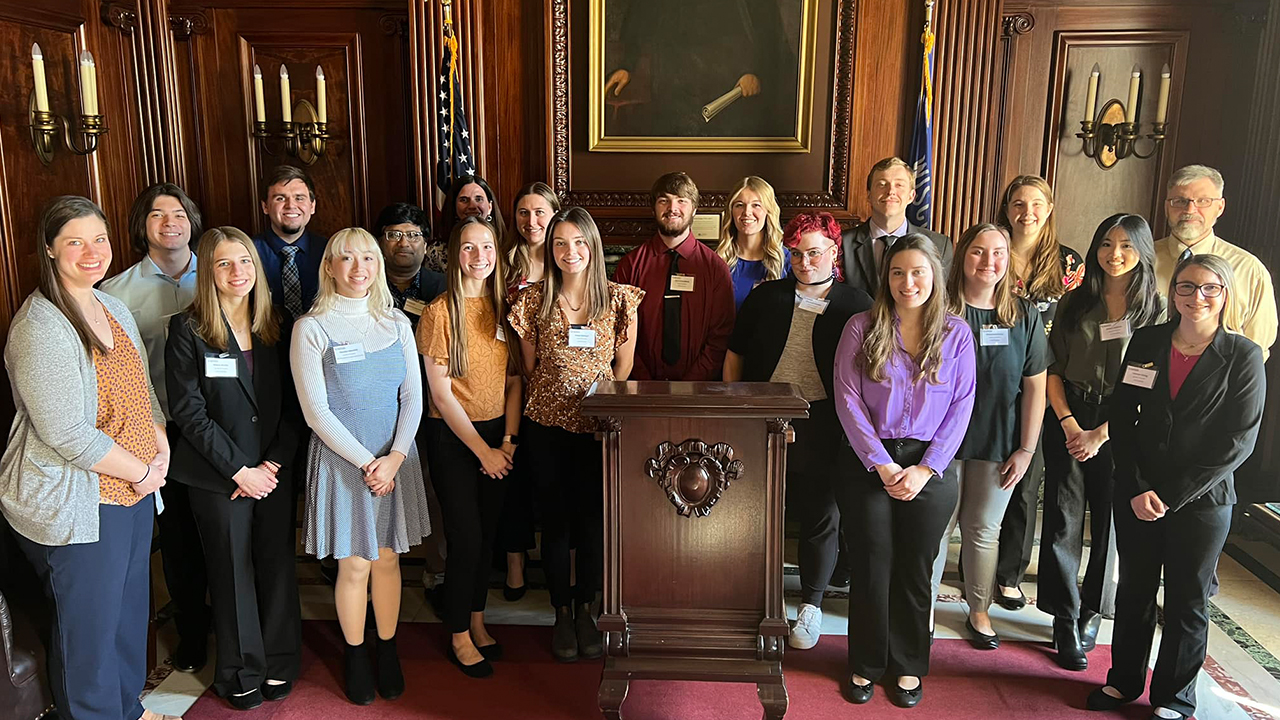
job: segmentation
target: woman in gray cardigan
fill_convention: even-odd
[[[61,196],[45,207],[38,229],[39,288],[26,300],[13,319],[4,353],[17,411],[0,467],[0,510],[16,532],[18,543],[39,574],[54,608],[49,660],[54,699],[61,716],[70,720],[157,720],[166,717],[143,709],[138,699],[146,677],[146,645],[149,598],[148,566],[153,520],[168,467],[169,449],[162,416],[148,377],[145,350],[130,312],[123,303],[92,288],[106,273],[112,254],[104,213],[83,197]]]

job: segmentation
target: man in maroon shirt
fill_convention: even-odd
[[[615,272],[615,281],[642,288],[647,293],[640,307],[635,363],[630,379],[701,381],[718,380],[734,323],[734,302],[732,280],[727,264],[713,251],[693,237],[690,229],[699,201],[698,189],[690,177],[681,171],[661,176],[650,190],[659,232],[622,258]]]

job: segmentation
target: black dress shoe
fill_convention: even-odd
[[[553,630],[552,649],[553,657],[559,662],[573,662],[577,660],[579,655],[577,634],[574,621],[572,606],[567,605],[556,608],[556,616]]]
[[[207,640],[203,638],[198,640],[180,640],[178,646],[171,659],[171,663],[176,670],[187,673],[194,673],[204,668],[207,662],[208,653]]]
[[[272,684],[264,682],[261,688],[261,693],[263,698],[270,701],[277,701],[286,698],[291,692],[293,688],[293,681],[286,681],[281,684]]]
[[[848,568],[837,566],[834,570],[829,582],[829,586],[839,588],[849,588],[851,581],[851,574]]]
[[[491,662],[501,660],[503,656],[503,648],[501,644],[496,642],[492,644],[484,646],[477,646],[478,650],[485,659]]]
[[[1017,596],[1006,596],[997,589],[995,600],[997,604],[1006,609],[1012,611],[1017,611],[1023,609],[1027,604],[1027,598],[1019,587]]]
[[[454,664],[467,676],[473,678],[485,678],[493,675],[493,670],[492,666],[487,659],[482,659],[477,663],[470,665],[464,665],[457,656],[451,644],[448,649],[448,654],[450,661]]]
[[[258,689],[253,689],[247,693],[239,695],[229,695],[225,698],[231,706],[238,710],[250,710],[261,706],[263,702],[263,696]]]
[[[394,637],[388,640],[378,639],[376,644],[377,666],[377,691],[384,699],[393,700],[401,696],[405,689],[405,683],[398,656],[396,641]]]
[[[503,596],[506,601],[515,602],[523,598],[527,591],[527,584],[517,587],[512,587],[504,582]]]
[[[853,704],[864,704],[870,701],[874,693],[874,683],[869,682],[864,685],[859,685],[853,682],[851,678],[844,683],[843,692],[842,694],[847,701]]]
[[[1102,687],[1096,689],[1088,696],[1086,704],[1087,709],[1093,711],[1109,711],[1114,710],[1125,704],[1131,702],[1136,698],[1118,698],[1106,693]]]
[[[1076,618],[1055,618],[1053,624],[1053,640],[1056,651],[1055,662],[1065,669],[1073,671],[1083,671],[1088,669],[1088,661],[1082,648]]]
[[[999,648],[1000,644],[1000,640],[998,634],[986,634],[979,631],[973,626],[970,620],[966,620],[966,629],[970,635],[970,642],[973,647],[980,650],[994,650]]]
[[[1088,610],[1083,610],[1082,615],[1078,622],[1079,632],[1082,649],[1087,653],[1095,649],[1096,642],[1103,616]]]
[[[901,687],[896,684],[891,687],[888,694],[891,702],[898,707],[907,708],[915,707],[920,701],[922,697],[922,682],[916,687],[909,690]]]
[[[357,645],[346,645],[344,656],[344,692],[349,701],[357,705],[368,705],[374,702],[376,696],[375,687],[376,683],[367,641]]]
[[[603,655],[602,639],[594,618],[594,603],[576,603],[574,619],[578,654],[581,659],[596,659]]]

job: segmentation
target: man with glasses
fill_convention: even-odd
[[[405,203],[393,203],[380,211],[373,233],[378,240],[384,257],[387,281],[395,306],[406,314],[415,329],[424,307],[447,289],[445,275],[423,266],[427,245],[427,220],[425,212],[416,206]]]
[[[1265,360],[1277,336],[1277,310],[1272,280],[1267,268],[1252,254],[1216,236],[1212,228],[1225,209],[1224,179],[1218,170],[1202,165],[1191,165],[1176,170],[1168,181],[1165,208],[1171,235],[1155,243],[1155,266],[1159,291],[1167,294],[1174,269],[1180,260],[1193,255],[1212,254],[1221,257],[1230,264],[1235,274],[1235,297],[1230,298],[1225,323],[1228,329],[1242,334],[1261,346]],[[1202,291],[1208,296],[1215,289],[1207,285]]]
[[[875,297],[879,284],[880,265],[886,251],[897,239],[912,233],[924,234],[935,244],[942,260],[944,273],[948,271],[953,254],[953,244],[946,236],[917,226],[909,222],[906,216],[908,206],[915,198],[916,177],[909,165],[898,157],[888,157],[874,164],[867,177],[867,198],[871,209],[870,218],[842,234],[845,282]]]

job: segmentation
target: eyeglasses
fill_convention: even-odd
[[[1176,209],[1186,209],[1193,204],[1199,209],[1207,208],[1215,202],[1222,199],[1221,197],[1213,198],[1196,198],[1194,199],[1182,197],[1173,197],[1166,200],[1167,204]]]
[[[1179,296],[1188,297],[1194,296],[1198,291],[1206,298],[1215,298],[1220,296],[1224,290],[1224,285],[1211,283],[1209,284],[1197,284],[1190,282],[1180,282],[1175,284],[1174,289],[1175,293]]]
[[[417,243],[423,241],[424,235],[421,231],[411,231],[407,233],[402,231],[394,230],[384,231],[384,238],[389,241],[395,243],[406,239],[412,243]]]
[[[834,244],[822,249],[814,249],[806,251],[794,250],[796,249],[789,250],[789,258],[792,263],[800,262],[802,258],[806,257],[812,262],[816,261],[829,251],[837,246]]]

